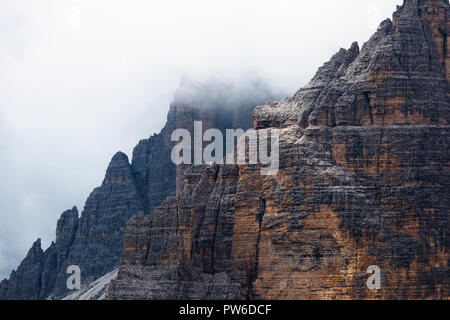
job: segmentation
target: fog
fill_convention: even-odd
[[[353,41],[366,42],[382,20],[389,17],[402,0],[324,0],[320,1],[276,0],[217,1],[213,0],[129,0],[125,1],[105,0],[1,0],[0,8],[0,278],[7,278],[39,236],[45,249],[55,237],[56,220],[63,211],[75,205],[81,210],[89,193],[101,183],[107,164],[114,153],[120,150],[131,156],[132,149],[140,139],[148,137],[162,128],[173,95],[184,75],[202,82],[212,77],[233,83],[244,83],[249,79],[260,79],[279,92],[293,93],[310,79],[318,68],[342,47],[348,48]]]

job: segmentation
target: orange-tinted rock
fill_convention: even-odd
[[[149,214],[168,197],[176,195],[176,189],[182,190],[184,183],[184,172],[187,166],[176,167],[171,160],[171,152],[174,144],[171,140],[171,134],[177,128],[183,128],[193,133],[193,121],[203,121],[203,131],[213,127],[223,130],[237,126],[247,129],[253,125],[251,114],[254,106],[272,98],[273,94],[263,83],[250,83],[237,87],[218,82],[202,83],[189,82],[183,82],[178,90],[168,115],[167,123],[160,133],[140,142],[134,150],[131,165],[126,155],[119,152],[113,157],[107,170],[105,178],[101,186],[93,190],[79,219],[77,208],[64,212],[57,224],[56,241],[44,252],[35,244],[27,257],[16,271],[12,273],[10,279],[0,282],[0,299],[35,299],[58,298],[67,295],[66,281],[69,275],[65,272],[69,265],[78,265],[81,270],[81,284],[84,286],[117,268],[122,254],[126,221],[134,215],[138,215],[130,224]],[[151,246],[146,243],[150,235],[138,236],[137,240],[126,236],[124,256],[137,264],[171,262],[178,258],[178,252],[166,251],[177,244],[174,238],[164,235],[183,231],[181,227],[177,229],[176,219],[167,218],[166,211],[159,209],[152,215],[154,232],[151,236],[160,239],[162,243],[152,242]],[[139,224],[136,229],[149,229],[146,225]],[[146,255],[149,248],[155,254]],[[231,245],[227,243],[227,249],[231,251]],[[172,212],[177,208],[166,208]],[[209,247],[201,250],[208,252]]]
[[[320,69],[309,85],[297,92],[293,98],[257,107],[254,113],[255,128],[280,128],[280,170],[275,176],[262,176],[257,166],[194,167],[187,171],[184,192],[155,211],[153,218],[145,217],[130,224],[127,244],[118,279],[110,287],[109,297],[113,299],[209,298],[264,299],[449,299],[449,235],[450,197],[448,185],[450,178],[448,149],[450,108],[448,62],[449,0],[406,0],[394,14],[394,18],[383,22],[376,33],[361,49],[355,44],[348,50],[342,49]],[[370,290],[366,285],[368,266],[377,265],[381,270],[381,290]],[[138,265],[128,258],[145,253],[147,259]],[[223,172],[231,170],[233,179],[227,181]]]

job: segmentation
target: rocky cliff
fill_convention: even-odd
[[[81,278],[83,283],[89,283],[117,267],[121,252],[126,221],[137,212],[144,212],[142,199],[138,190],[134,175],[126,155],[118,152],[111,160],[102,185],[93,191],[86,202],[83,214],[79,218],[77,208],[64,212],[58,222],[56,232],[56,241],[43,254],[40,240],[34,244],[27,257],[16,271],[12,273],[10,280],[1,282],[0,299],[39,299],[59,297],[67,293],[66,282],[69,275],[65,273],[69,265],[78,265],[81,270]]]
[[[450,195],[449,146],[450,90],[448,37],[450,29],[448,0],[405,0],[390,20],[384,21],[374,35],[361,48],[355,43],[347,50],[342,49],[325,64],[306,87],[298,91],[292,98],[258,107],[253,114],[257,129],[280,128],[280,169],[275,176],[261,176],[258,166],[200,166],[187,168],[184,177],[184,189],[178,196],[169,198],[150,215],[136,215],[128,223],[118,278],[112,282],[107,295],[109,299],[388,299],[449,298],[449,239]],[[381,271],[381,290],[370,290],[366,285],[368,266],[377,265]]]
[[[252,113],[255,106],[273,98],[273,93],[263,84],[257,81],[238,87],[217,82],[201,83],[185,80],[177,91],[169,112],[167,122],[161,133],[142,141],[135,147],[131,164],[126,155],[120,152],[113,157],[109,165],[102,185],[91,193],[79,218],[77,207],[64,212],[58,222],[56,230],[56,241],[43,253],[40,240],[35,243],[17,270],[12,273],[9,280],[3,280],[0,284],[0,299],[34,299],[61,298],[69,293],[66,287],[66,281],[69,276],[66,272],[68,266],[75,265],[80,266],[82,284],[87,285],[118,267],[123,247],[123,239],[127,220],[135,214],[148,215],[168,197],[176,195],[176,189],[183,189],[185,166],[177,168],[172,162],[170,155],[174,143],[170,140],[173,129],[184,128],[193,131],[193,121],[203,121],[204,130],[211,128],[227,129],[237,127],[247,129],[253,126]]]

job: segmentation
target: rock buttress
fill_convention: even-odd
[[[17,270],[12,272],[9,281],[3,280],[0,285],[0,289],[1,299],[25,300],[32,299],[41,299],[41,278],[42,270],[46,260],[46,256],[41,247],[41,241],[39,238],[29,251],[25,259],[21,263]]]
[[[132,218],[128,225],[118,279],[111,284],[108,294],[109,299],[219,299],[234,298],[240,295],[240,285],[236,282],[232,282],[226,271],[230,261],[233,227],[233,217],[238,168],[231,166],[220,167],[216,165],[211,167],[199,166],[188,168],[185,174],[185,182],[184,191],[176,198],[168,198],[161,207],[156,209],[151,216],[137,216]]]
[[[129,225],[118,279],[114,281],[108,294],[110,299],[169,299],[202,298],[265,299],[449,299],[449,187],[449,95],[448,56],[449,4],[447,0],[406,0],[394,14],[393,20],[385,20],[371,39],[360,49],[356,43],[348,50],[342,49],[320,69],[309,85],[297,92],[292,98],[258,107],[254,112],[255,128],[280,128],[280,169],[275,176],[261,176],[257,167],[243,165],[226,169],[233,171],[231,187],[225,192],[219,187],[225,167],[192,168],[186,172],[184,191],[176,198],[170,199],[150,217],[135,218]],[[366,285],[367,270],[372,264],[381,268],[381,290],[369,290]],[[221,290],[214,291],[219,276]]]
[[[56,240],[44,253],[40,247],[40,241],[34,244],[27,257],[9,279],[2,282],[4,287],[8,288],[5,295],[0,289],[0,299],[35,299],[58,298],[67,294],[66,282],[68,277],[66,271],[69,266],[75,265],[80,267],[82,285],[87,284],[117,267],[119,263],[122,250],[126,221],[133,215],[144,211],[143,201],[139,192],[131,167],[125,154],[119,152],[112,158],[101,186],[93,191],[87,201],[80,218],[78,216],[78,211],[76,207],[63,213],[58,221],[56,231]]]
[[[109,165],[102,185],[93,191],[87,200],[79,221],[74,238],[67,256],[61,264],[56,281],[56,287],[55,294],[58,295],[67,293],[66,284],[67,277],[66,270],[69,265],[76,265],[80,267],[83,284],[88,283],[109,272],[119,265],[126,221],[135,214],[144,211],[143,200],[140,193],[130,164],[126,155],[119,152],[112,159]],[[64,226],[72,230],[76,227],[69,224]],[[66,242],[61,238],[61,245]]]
[[[259,179],[260,190],[264,190],[265,212],[261,229],[251,211],[257,207],[257,197],[246,194],[242,209],[236,210],[233,244],[233,257],[230,270],[242,284],[252,279],[243,292],[255,298],[272,299],[331,299],[366,298],[387,299],[448,298],[449,250],[449,156],[448,152],[450,104],[448,75],[442,61],[442,44],[436,30],[448,30],[449,1],[410,1],[404,3],[394,15],[394,19],[383,22],[376,33],[359,51],[355,44],[348,50],[342,50],[322,68],[307,87],[301,90],[291,99],[258,108],[255,112],[256,128],[281,127],[281,167],[278,175],[264,179],[245,167],[241,175],[247,176],[245,190],[249,190]],[[367,267],[378,264],[382,272],[382,289],[373,291],[366,287]],[[246,239],[260,239],[256,255],[249,254]],[[250,276],[256,265],[257,275]],[[247,265],[250,271],[242,272]]]
[[[218,128],[224,132],[226,128],[238,128],[247,129],[253,126],[252,113],[255,106],[275,97],[273,93],[262,83],[257,82],[238,87],[213,81],[209,83],[198,83],[184,80],[176,93],[167,118],[167,123],[160,133],[140,142],[134,149],[131,166],[125,154],[119,153],[114,156],[108,168],[102,186],[94,190],[87,201],[82,216],[78,219],[78,210],[74,208],[63,213],[57,224],[56,240],[44,253],[45,257],[32,264],[28,262],[19,270],[13,273],[10,280],[5,280],[0,283],[0,299],[33,299],[56,298],[67,295],[66,284],[66,270],[69,265],[77,265],[81,268],[82,284],[87,284],[117,267],[123,247],[123,238],[126,221],[134,214],[149,214],[168,197],[176,195],[176,189],[182,190],[185,166],[176,167],[171,160],[171,152],[174,144],[171,140],[171,133],[178,128],[187,129],[193,137],[193,121],[203,121],[203,132],[210,128]]]

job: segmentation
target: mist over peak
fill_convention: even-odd
[[[366,40],[382,19],[389,16],[400,0],[337,1],[238,1],[216,2],[207,0],[181,1],[151,1],[137,0],[130,2],[100,0],[84,1],[57,1],[3,0],[0,5],[0,145],[2,152],[0,159],[2,180],[0,184],[0,278],[7,277],[27,251],[30,243],[41,236],[43,247],[48,247],[54,237],[54,222],[64,210],[75,205],[81,208],[90,191],[100,183],[110,158],[120,149],[130,156],[137,141],[163,129],[169,106],[184,73],[201,83],[210,78],[216,78],[216,85],[191,85],[177,93],[183,99],[194,99],[191,91],[203,90],[209,93],[205,100],[212,105],[221,99],[230,100],[226,105],[234,105],[268,91],[277,96],[289,96],[308,81],[318,67],[339,47],[346,47],[354,40]]]
[[[278,99],[288,95],[288,93],[273,89],[270,85],[261,78],[254,77],[247,79],[240,79],[236,81],[229,80],[215,76],[200,80],[184,76],[181,81],[179,86],[175,92],[173,101],[170,105],[189,105],[195,108],[205,109],[212,108],[225,108],[231,110],[243,105],[254,104],[255,107],[263,101],[265,102],[272,99]]]

